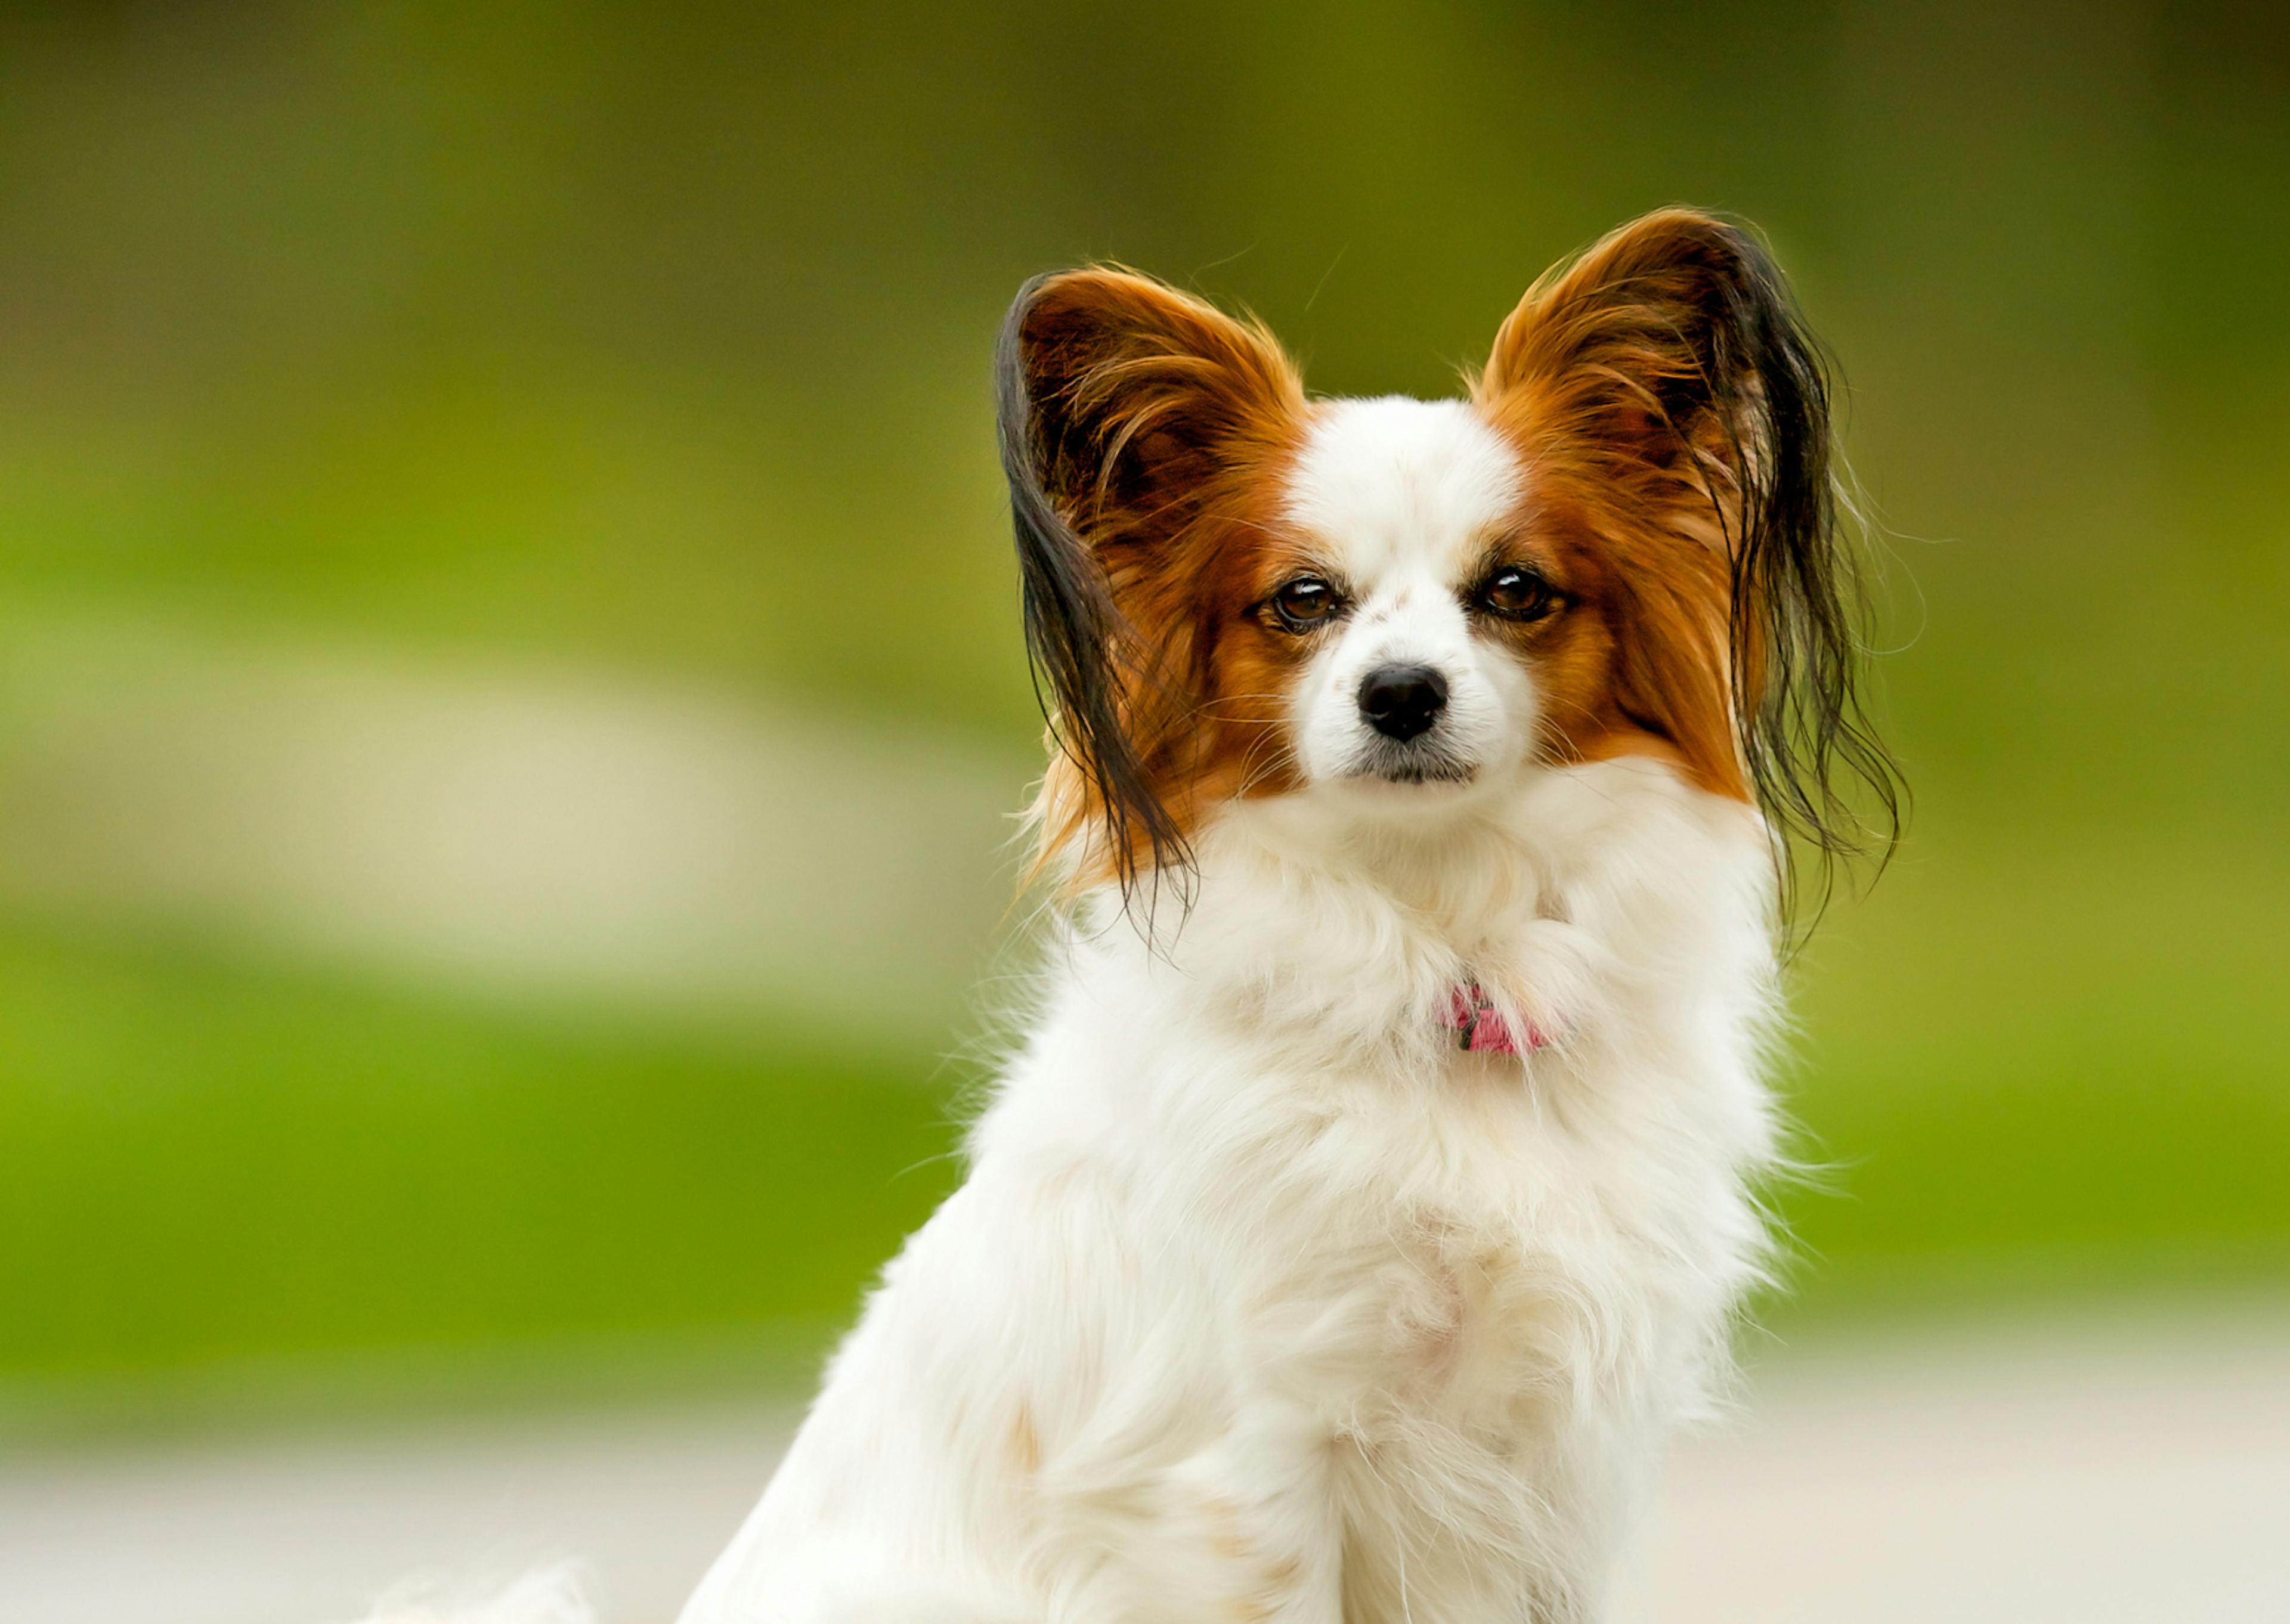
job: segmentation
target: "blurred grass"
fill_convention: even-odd
[[[500,1012],[184,942],[108,940],[14,924],[0,940],[0,1371],[19,1380],[114,1377],[252,1358],[559,1341],[670,1327],[703,1335],[847,1318],[860,1284],[950,1188],[952,1132],[944,1067],[854,1063],[823,1035],[781,1031],[765,1044],[559,1011]]]
[[[2180,862],[2161,872],[2125,868],[2120,846],[2064,840],[2038,852],[1952,832],[1928,834],[1866,903],[1842,910],[1798,969],[1801,1036],[1783,1081],[1814,1177],[1782,1200],[1797,1252],[1790,1294],[1767,1306],[1777,1323],[1799,1325],[1862,1310],[1965,1311],[2159,1288],[2281,1290],[2290,1273],[2290,1028],[2281,1018],[2280,932],[2290,875],[2284,855],[2182,845]]]

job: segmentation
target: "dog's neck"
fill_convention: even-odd
[[[1546,908],[1544,865],[1496,806],[1410,826],[1392,818],[1364,820],[1293,802],[1246,804],[1228,809],[1196,839],[1197,868],[1182,876],[1148,877],[1126,903],[1110,891],[1094,899],[1083,931],[1120,961],[1142,967],[1171,1015],[1200,1009],[1269,1033],[1277,1030],[1301,1053],[1329,1040],[1340,1047],[1395,1036],[1437,1049],[1454,1047],[1453,1004],[1505,956],[1504,944]]]
[[[1535,908],[1546,879],[1547,859],[1520,828],[1517,796],[1482,797],[1461,805],[1431,807],[1413,817],[1379,807],[1365,816],[1356,807],[1315,805],[1308,798],[1240,808],[1203,842],[1202,894],[1229,876],[1258,896],[1293,895],[1314,908],[1339,900],[1394,909],[1436,935],[1469,937],[1484,930],[1490,919]]]

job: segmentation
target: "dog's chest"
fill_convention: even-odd
[[[1396,1618],[1403,1569],[1414,1624],[1445,1617],[1508,1618],[1520,1597],[1539,1597],[1522,1617],[1566,1616],[1557,1600],[1580,1577],[1549,1570],[1547,1553],[1572,1546],[1551,1524],[1599,1500],[1599,1483],[1642,1422],[1666,1352],[1690,1337],[1691,1308],[1671,1287],[1671,1246],[1648,1243],[1646,1212],[1629,1199],[1639,1184],[1617,1160],[1642,1153],[1615,1136],[1559,1122],[1511,1080],[1509,1096],[1467,1093],[1437,1108],[1372,1115],[1321,1126],[1309,1180],[1290,1181],[1283,1234],[1265,1238],[1292,1262],[1269,1286],[1264,1325],[1278,1344],[1263,1367],[1291,1372],[1288,1396],[1320,1415],[1329,1441],[1332,1492],[1345,1530],[1348,1618]],[[1491,1070],[1475,1060],[1464,1085],[1485,1089]]]
[[[1645,1324],[1663,1285],[1653,1260],[1670,1249],[1645,1245],[1646,1212],[1630,1202],[1645,1178],[1629,1176],[1642,1150],[1593,1124],[1568,1124],[1534,1098],[1516,1068],[1470,1057],[1458,1071],[1388,1106],[1375,1098],[1323,1114],[1310,1127],[1309,1152],[1262,1174],[1281,1195],[1268,1205],[1261,1256],[1279,1260],[1259,1284],[1269,1326],[1303,1343],[1279,1350],[1336,1389],[1317,1396],[1365,1428],[1381,1416],[1402,1433],[1437,1425],[1506,1448],[1505,1434],[1541,1426],[1551,1403],[1617,1355],[1616,1324]]]

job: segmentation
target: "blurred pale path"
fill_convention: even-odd
[[[2290,1524],[2290,1320],[2189,1317],[2166,1324],[2053,1326],[1958,1341],[1877,1336],[1770,1360],[1731,1433],[1683,1450],[1668,1476],[1637,1615],[1652,1624],[2006,1624],[2263,1620],[2290,1616],[2290,1569],[2280,1560],[2280,1531]],[[489,1426],[457,1433],[20,1458],[0,1473],[0,1620],[43,1624],[308,1624],[355,1616],[371,1595],[418,1572],[499,1576],[576,1551],[589,1560],[606,1624],[665,1624],[757,1493],[789,1419],[786,1410],[756,1405],[583,1422]]]
[[[0,1621],[20,1624],[331,1624],[363,1617],[375,1599],[397,1587],[435,1579],[490,1593],[530,1568],[579,1555],[606,1624],[666,1624],[758,1493],[789,1425],[784,1407],[760,1405],[599,1422],[502,1423],[392,1438],[253,1443],[16,1458],[0,1475]]]
[[[607,678],[576,668],[412,660],[382,646],[188,629],[163,620],[78,616],[9,625],[0,649],[0,900],[129,928],[172,925],[267,941],[273,948],[511,994],[566,995],[704,1016],[796,1008],[848,1030],[861,1046],[936,1044],[956,1023],[1010,891],[1005,846],[1028,764],[881,716],[749,700],[685,683]]]
[[[1658,1515],[1645,1618],[1658,1624],[1905,1624],[1945,1620],[1953,1624],[2227,1624],[2290,1618],[2290,1565],[2282,1561],[2282,1532],[2290,1525],[2290,1321],[2214,1323],[2190,1320],[2106,1330],[2091,1324],[2035,1334],[1988,1331],[1952,1342],[1918,1332],[1887,1348],[1870,1332],[1852,1347],[1768,1367],[1733,1434],[1689,1445],[1676,1460]]]

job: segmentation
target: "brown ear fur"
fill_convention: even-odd
[[[1269,336],[1150,277],[1101,268],[1041,277],[1021,292],[1005,324],[999,359],[1002,439],[1024,584],[1028,641],[1058,748],[1041,801],[1044,859],[1063,851],[1077,858],[1077,878],[1116,877],[1126,890],[1144,871],[1181,868],[1201,801],[1200,752],[1214,746],[1202,726],[1223,588],[1239,588],[1267,463],[1292,447],[1305,412],[1294,367]]]
[[[1855,560],[1842,532],[1833,492],[1827,366],[1766,249],[1740,227],[1697,212],[1667,208],[1625,226],[1537,283],[1501,328],[1474,392],[1484,411],[1520,441],[1537,473],[1594,527],[1613,565],[1619,635],[1613,698],[1633,724],[1676,751],[1704,787],[1757,800],[1778,828],[1831,856],[1889,843],[1897,826],[1898,779],[1857,701],[1862,612]],[[1841,797],[1839,774],[1865,781],[1881,812],[1873,831]]]

